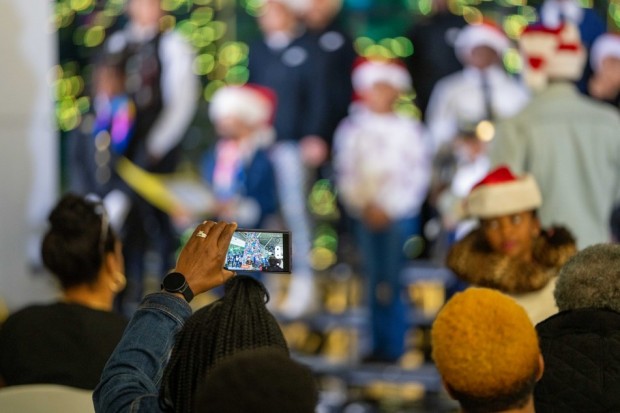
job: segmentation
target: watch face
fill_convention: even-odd
[[[185,278],[182,274],[178,273],[170,273],[165,277],[163,282],[164,288],[168,291],[174,291],[172,292],[179,291],[183,287],[186,282]]]

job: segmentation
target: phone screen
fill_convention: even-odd
[[[290,232],[286,231],[282,232],[278,231],[247,229],[237,229],[233,235],[226,257],[225,267],[230,270],[244,271],[277,272],[290,273],[291,261],[290,238]]]

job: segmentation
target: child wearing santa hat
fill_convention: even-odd
[[[499,166],[476,184],[466,199],[464,208],[467,216],[477,218],[480,226],[452,246],[447,257],[447,265],[461,280],[478,286],[494,288],[512,296],[525,308],[533,323],[537,323],[556,313],[557,309],[553,295],[557,271],[576,251],[575,241],[569,231],[562,227],[552,227],[542,231],[536,211],[542,204],[542,197],[536,181],[530,174],[518,178],[506,166]]]
[[[342,121],[336,130],[334,144],[334,165],[337,190],[343,205],[354,221],[355,233],[362,256],[367,283],[372,320],[373,348],[372,358],[387,361],[395,361],[403,354],[406,325],[404,304],[401,299],[399,278],[404,263],[403,246],[408,237],[419,232],[418,215],[427,190],[430,170],[430,153],[423,126],[420,122],[394,112],[394,105],[400,93],[411,89],[411,81],[408,72],[400,62],[366,60],[357,65],[352,74],[353,87],[360,100],[349,116]]]
[[[462,125],[475,125],[482,121],[493,121],[514,115],[527,103],[529,96],[527,89],[505,71],[502,60],[511,45],[509,40],[500,28],[490,21],[485,21],[480,23],[470,24],[461,30],[455,42],[455,54],[464,66],[463,70],[448,76],[438,82],[431,93],[426,115],[426,120],[433,139],[435,152],[443,145],[450,143],[459,134]]]
[[[207,153],[202,163],[202,173],[205,180],[211,187],[216,200],[216,206],[212,216],[216,219],[237,222],[240,227],[251,228],[261,228],[268,217],[276,212],[278,207],[276,184],[273,166],[265,149],[273,138],[273,129],[271,125],[275,108],[275,94],[267,88],[247,84],[243,86],[227,86],[218,90],[212,98],[209,109],[209,116],[214,125],[219,138],[213,150]]]

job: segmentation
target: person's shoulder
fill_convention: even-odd
[[[617,336],[620,341],[620,313],[609,309],[599,308],[586,308],[581,309],[561,311],[536,325],[536,328],[542,340],[586,334],[604,336],[612,334]]]
[[[63,303],[57,302],[52,303],[42,303],[29,305],[18,310],[12,313],[7,319],[5,323],[11,321],[36,316],[40,314],[45,314],[56,313],[60,312],[63,307]]]
[[[176,30],[167,30],[162,32],[160,36],[160,46],[159,48],[161,52],[179,54],[179,53],[188,54],[194,53],[194,49],[188,40]]]
[[[20,309],[10,314],[9,316],[0,327],[0,335],[9,335],[13,332],[32,328],[33,325],[45,325],[48,321],[53,319],[63,312],[61,307],[62,303],[50,303],[48,304],[33,304]]]
[[[434,87],[432,93],[434,94],[455,95],[459,95],[461,89],[469,87],[471,83],[467,79],[463,70],[460,70],[444,77],[439,80]]]
[[[588,102],[591,107],[601,113],[611,118],[620,120],[620,112],[617,107],[610,103],[598,100],[589,96],[581,95],[583,96],[583,100]]]

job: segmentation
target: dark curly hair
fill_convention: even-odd
[[[105,253],[114,251],[117,238],[109,224],[105,210],[102,203],[73,194],[65,194],[51,212],[48,218],[50,226],[43,239],[41,251],[44,265],[59,279],[63,290],[78,285],[94,283],[104,262]]]
[[[248,276],[235,276],[226,282],[224,296],[217,301],[199,310],[188,319],[182,330],[178,333],[171,357],[163,375],[160,394],[160,400],[164,408],[177,413],[192,412],[194,397],[198,385],[210,370],[224,359],[241,351],[267,347],[278,348],[283,354],[288,355],[288,347],[278,323],[265,306],[269,298],[268,292],[260,281]]]
[[[208,373],[204,383],[200,385],[195,398],[194,413],[212,412],[225,413],[252,413],[277,412],[314,413],[318,400],[317,385],[310,369],[298,363],[282,352],[271,348],[263,348],[238,353],[224,360]]]

